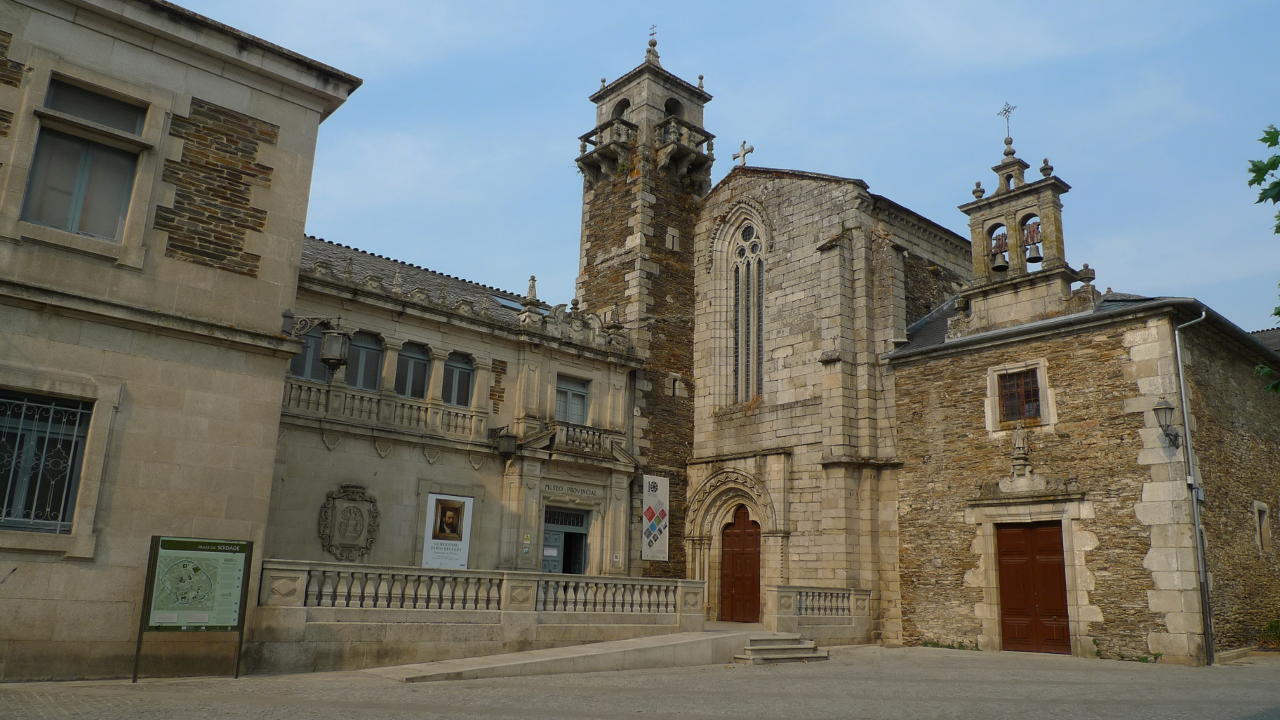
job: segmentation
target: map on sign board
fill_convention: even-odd
[[[156,546],[147,627],[153,630],[234,630],[238,628],[243,616],[243,587],[247,579],[245,572],[250,544],[243,541],[212,540],[160,537]]]

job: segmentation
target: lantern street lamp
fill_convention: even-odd
[[[1157,423],[1172,448],[1180,448],[1181,438],[1179,432],[1173,425],[1174,406],[1162,397],[1152,408]]]

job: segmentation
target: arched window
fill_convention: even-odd
[[[631,105],[630,101],[624,98],[615,104],[611,112],[611,119],[625,119],[625,116]]]
[[[1002,224],[996,224],[988,230],[991,269],[999,272],[1003,272],[1009,269],[1009,261],[1007,253],[1009,248],[1007,228]]]
[[[454,352],[448,356],[445,365],[442,386],[442,398],[445,403],[466,407],[470,406],[474,372],[473,360],[466,354]]]
[[[675,117],[683,119],[684,109],[682,103],[678,100],[674,98],[670,98],[665,102],[664,107],[665,114],[669,117]]]
[[[347,385],[354,388],[372,391],[378,390],[382,364],[382,343],[380,338],[372,333],[361,331],[353,335],[350,344],[345,376]]]
[[[421,399],[425,397],[430,371],[430,357],[426,347],[416,343],[406,343],[401,349],[398,355],[395,388],[396,393],[403,396]]]
[[[329,378],[329,371],[321,361],[321,348],[322,332],[319,327],[313,327],[311,331],[301,338],[304,344],[303,349],[292,358],[290,366],[290,375],[297,378],[319,382],[327,382]]]
[[[763,374],[764,266],[761,240],[754,225],[747,223],[738,231],[731,253],[733,268],[733,375],[735,400],[740,403],[763,393]]]

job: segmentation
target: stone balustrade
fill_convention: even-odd
[[[768,630],[779,632],[798,632],[806,637],[827,644],[852,644],[870,641],[870,591],[854,589],[794,586],[766,586],[764,590],[762,622]]]
[[[412,433],[416,435],[428,434],[466,440],[480,440],[485,438],[486,418],[482,412],[468,408],[398,396],[390,393],[362,391],[337,384],[328,385],[291,377],[286,379],[283,402],[283,412],[297,416],[340,420]]]
[[[612,457],[614,445],[625,441],[625,437],[622,433],[557,421],[550,423],[555,432],[554,448],[558,451],[600,457]]]
[[[269,559],[263,562],[259,604],[265,606],[323,607],[441,610],[529,611],[567,613],[687,614],[702,617],[702,581],[572,575],[507,571],[454,570]]]
[[[571,612],[674,613],[678,611],[678,581],[654,579],[607,578],[558,575],[554,577],[544,577],[539,580],[536,609],[540,611]]]
[[[639,128],[635,124],[620,118],[614,118],[603,123],[580,137],[580,153],[587,153],[589,148],[598,148],[611,143],[616,143],[630,144],[634,141]]]
[[[657,132],[660,143],[678,143],[694,150],[710,155],[713,151],[714,135],[699,127],[680,118],[672,116],[667,118],[657,125]]]

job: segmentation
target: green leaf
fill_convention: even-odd
[[[1280,132],[1275,125],[1269,125],[1262,136],[1259,141],[1270,147],[1275,147],[1280,145]]]
[[[1280,202],[1280,181],[1277,181],[1261,191],[1260,191],[1257,202],[1259,203],[1267,201],[1275,203]]]

